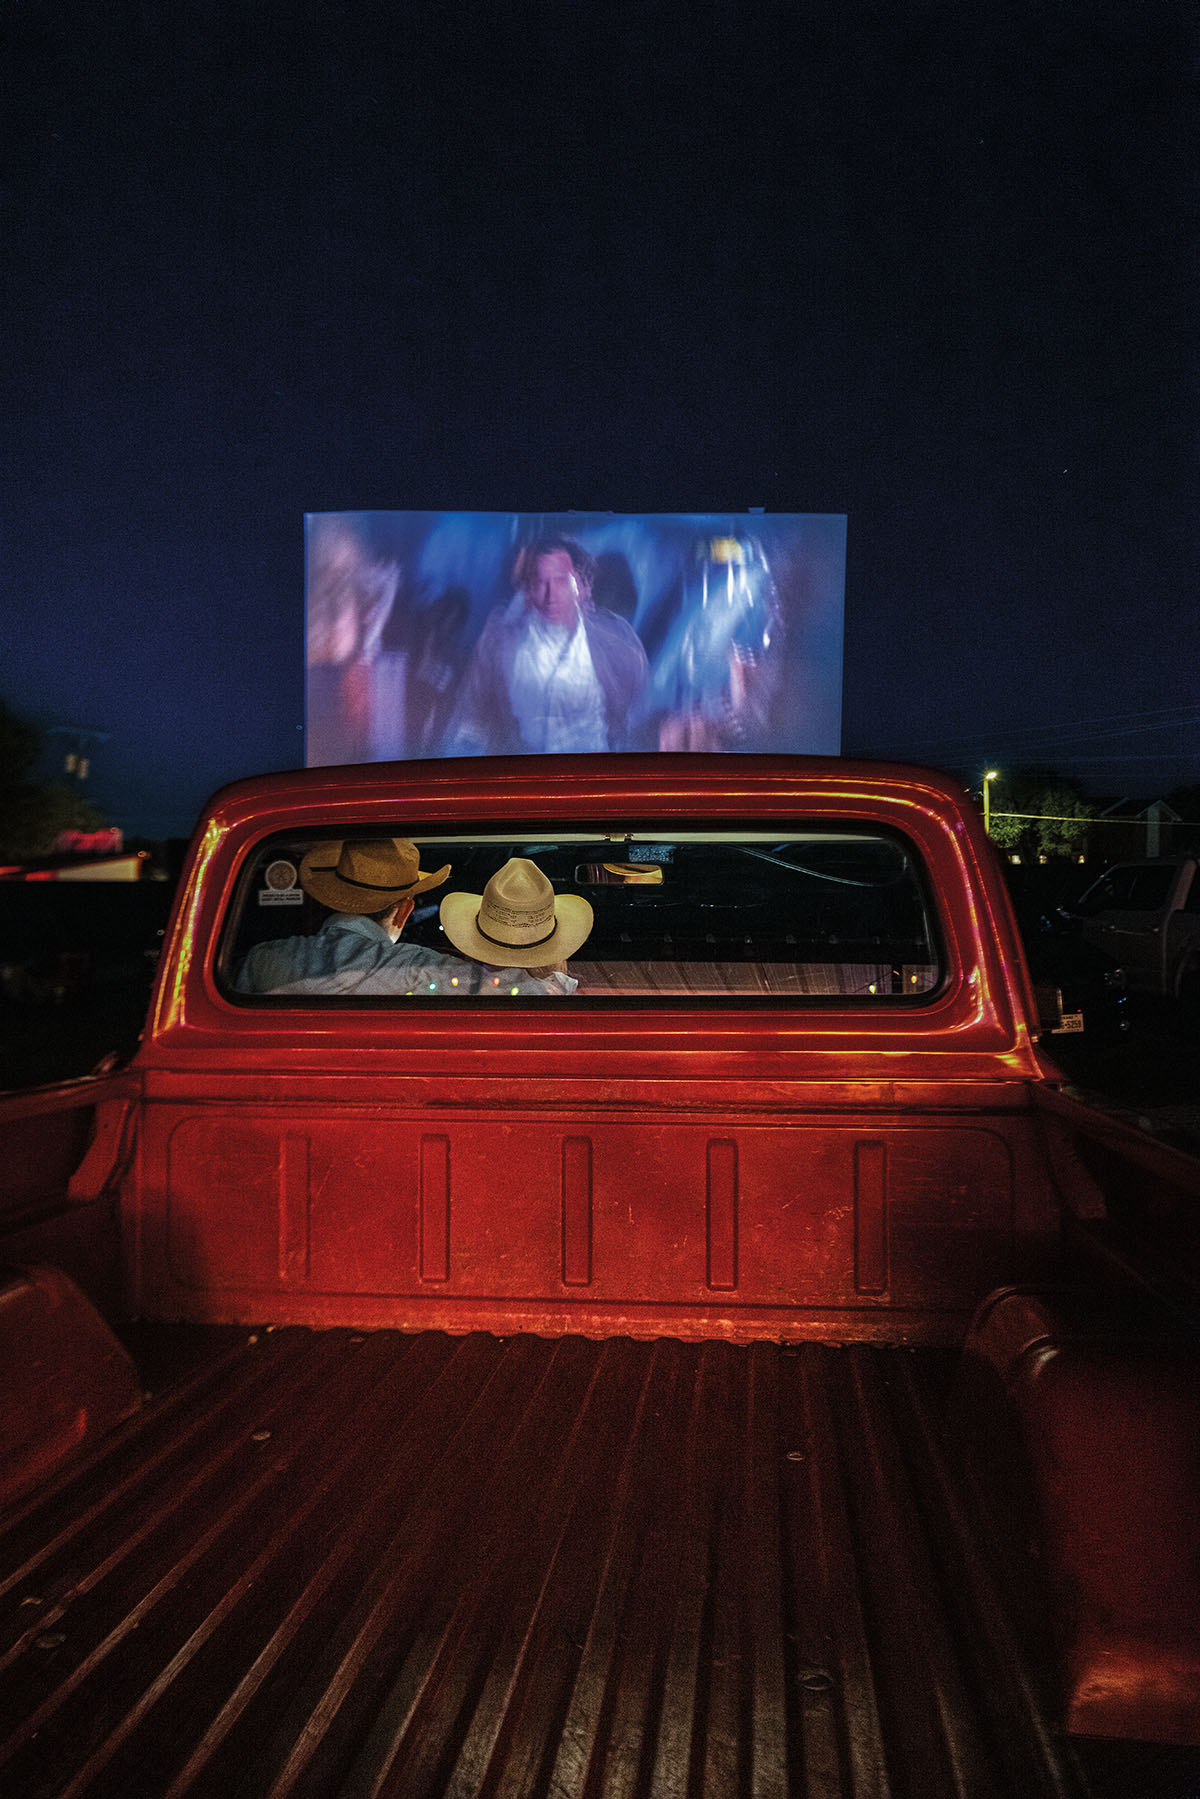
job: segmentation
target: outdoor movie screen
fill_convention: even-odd
[[[767,751],[839,754],[846,518],[835,514],[647,515],[366,511],[306,515],[306,759],[309,766],[423,757],[648,750]]]

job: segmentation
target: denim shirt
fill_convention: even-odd
[[[419,996],[429,995],[561,996],[573,993],[578,983],[570,976],[535,977],[528,969],[494,968],[391,938],[374,918],[332,913],[314,936],[290,938],[256,945],[247,955],[234,984],[243,993],[287,995],[323,994]]]

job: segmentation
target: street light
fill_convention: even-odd
[[[983,804],[985,833],[990,834],[990,783],[998,777],[999,770],[989,770],[984,772],[983,781]]]

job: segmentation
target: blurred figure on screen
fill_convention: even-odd
[[[754,540],[724,535],[697,543],[692,568],[685,581],[679,625],[656,662],[654,686],[660,709],[656,712],[658,747],[663,750],[767,750],[772,749],[771,714],[779,690],[782,635],[778,597],[765,556]]]
[[[596,556],[591,587],[592,602],[598,609],[606,610],[619,616],[632,626],[638,609],[638,591],[627,557],[618,551],[605,551]]]
[[[457,679],[461,666],[459,641],[470,615],[470,597],[462,585],[452,585],[413,619],[407,694],[409,753],[420,756],[441,754],[444,735],[455,705]]]
[[[554,536],[537,539],[520,552],[514,573],[518,592],[489,615],[469,664],[447,743],[450,754],[561,753],[615,750],[628,746],[631,716],[646,686],[648,667],[645,651],[633,627],[615,612],[594,605],[592,598],[593,561],[574,539]]]
[[[354,531],[343,519],[331,517],[318,521],[309,544],[307,580],[307,765],[321,766],[373,759],[373,666],[379,654],[380,639],[395,602],[399,581],[399,564],[372,559]]]

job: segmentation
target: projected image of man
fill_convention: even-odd
[[[451,754],[556,753],[607,751],[627,747],[633,713],[647,683],[647,654],[633,628],[615,613],[594,606],[591,595],[592,562],[580,545],[567,537],[537,539],[521,553],[515,572],[519,590],[508,603],[491,612],[473,654],[447,745]]]

